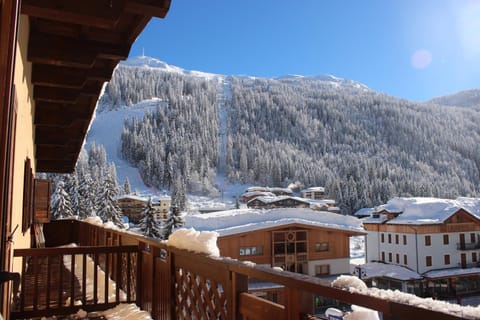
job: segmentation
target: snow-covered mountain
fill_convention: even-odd
[[[434,103],[439,105],[448,106],[472,107],[480,108],[480,89],[472,89],[470,90],[460,91],[460,92],[444,96],[433,98],[427,102]]]
[[[146,56],[141,56],[133,57],[121,62],[120,65],[127,67],[137,67],[155,69],[159,71],[182,74],[181,75],[197,77],[209,79],[221,78],[225,77],[223,75],[191,70],[186,70],[180,67],[170,65],[158,59]]]
[[[163,192],[145,186],[137,168],[141,171],[146,181],[160,189],[171,184],[171,170],[186,172],[189,178],[188,189],[217,195],[232,202],[232,196],[241,194],[243,186],[239,183],[232,192],[228,181],[241,181],[248,185],[285,186],[297,180],[307,186],[325,186],[329,196],[337,200],[345,213],[387,202],[390,197],[398,195],[435,196],[444,198],[474,195],[480,187],[478,158],[470,146],[480,143],[480,137],[471,130],[480,124],[480,115],[475,108],[445,108],[431,103],[419,104],[374,92],[361,83],[324,74],[315,76],[290,75],[273,79],[244,76],[220,75],[188,70],[170,65],[157,59],[141,56],[120,64],[102,96],[87,142],[95,141],[105,145],[109,161],[116,162],[120,184],[127,175],[133,188],[150,192]],[[125,129],[122,128],[125,117],[139,120]],[[123,150],[120,137],[123,131],[125,135]],[[128,160],[120,158],[120,149]],[[215,205],[206,199],[206,206]],[[151,116],[143,118],[151,110]]]

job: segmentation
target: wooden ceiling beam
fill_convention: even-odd
[[[44,101],[58,103],[65,103],[72,104],[77,103],[78,99],[80,95],[98,97],[101,89],[101,85],[95,84],[84,86],[81,90],[77,89],[63,88],[50,87],[42,86],[34,86],[34,97],[36,101]]]
[[[110,80],[114,69],[106,68],[99,68],[87,69],[38,64],[34,64],[32,70],[32,83],[36,85],[54,87],[61,87],[66,88],[79,89],[85,86],[88,80],[92,80],[104,82]]]
[[[96,59],[106,59],[118,61],[126,59],[129,53],[130,45],[118,45],[81,39],[77,39],[31,32],[28,53],[28,60],[34,63],[48,64],[60,66],[79,68],[93,68]]]
[[[53,103],[43,102],[45,101],[39,101],[36,105],[34,124],[38,126],[44,126],[67,127],[77,122],[82,122],[87,126],[92,116],[91,107],[77,104],[73,105]]]
[[[140,15],[149,15],[152,17],[164,18],[168,12],[170,6],[171,0],[166,0],[160,1],[156,0],[132,0],[125,3],[125,11],[128,12]]]
[[[123,0],[83,0],[79,1],[69,0],[22,0],[21,13],[34,17],[47,19],[62,22],[107,29],[113,29],[117,24],[124,9]]]
[[[71,160],[37,160],[36,166],[37,172],[62,173],[73,173],[76,162],[76,158]]]

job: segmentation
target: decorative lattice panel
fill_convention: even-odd
[[[175,288],[176,312],[178,319],[227,319],[227,305],[226,298],[221,285],[213,281],[181,269],[175,269]]]

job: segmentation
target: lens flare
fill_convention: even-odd
[[[417,50],[412,54],[411,59],[411,63],[414,68],[418,69],[422,69],[426,68],[431,64],[432,60],[432,55],[430,51],[425,49],[419,49],[421,50]]]

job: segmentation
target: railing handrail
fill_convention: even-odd
[[[31,257],[64,255],[79,254],[111,253],[121,253],[138,252],[139,250],[138,246],[130,245],[125,246],[81,246],[69,247],[35,248],[28,248],[14,249],[14,257],[31,256]]]

